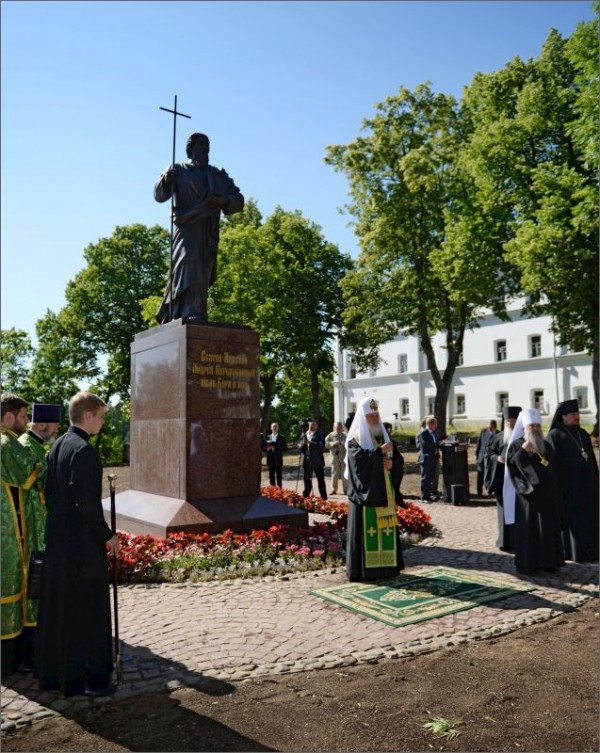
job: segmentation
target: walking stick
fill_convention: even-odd
[[[118,573],[117,556],[113,556],[112,582],[113,588],[114,635],[116,672],[117,683],[121,682],[121,663],[119,633],[118,620],[118,608],[117,587]],[[113,473],[108,475],[110,492],[111,510],[111,527],[113,535],[116,535],[116,512],[115,491],[114,482],[116,477]]]

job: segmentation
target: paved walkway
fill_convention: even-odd
[[[347,582],[342,569],[307,574],[190,584],[131,585],[119,587],[119,615],[123,680],[113,698],[91,699],[81,696],[64,699],[56,692],[40,692],[31,675],[15,675],[5,680],[2,689],[2,731],[9,731],[33,721],[71,712],[77,705],[105,703],[148,692],[192,686],[210,693],[222,690],[225,684],[267,674],[345,666],[430,652],[439,648],[504,634],[527,625],[542,622],[581,605],[585,600],[597,596],[598,566],[568,563],[556,574],[523,579],[535,586],[534,590],[493,603],[398,629],[360,615],[309,594],[311,588]],[[492,575],[510,583],[517,579],[511,556],[495,549],[496,513],[494,505],[459,507],[436,502],[426,507],[442,536],[405,551],[406,573],[422,565],[441,564]]]

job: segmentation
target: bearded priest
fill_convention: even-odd
[[[563,521],[563,541],[566,560],[577,562],[597,562],[599,558],[599,506],[598,502],[599,482],[598,465],[590,436],[580,425],[579,405],[577,400],[571,399],[560,403],[557,407],[548,437],[548,441],[556,452],[558,468],[559,499]]]
[[[513,431],[507,453],[506,475],[504,493],[504,510],[506,523],[515,523],[514,532],[515,566],[519,574],[532,574],[538,571],[555,572],[564,562],[560,529],[557,470],[556,455],[551,445],[545,440],[541,425],[541,415],[538,409],[526,409],[520,413]],[[507,484],[511,484],[516,494],[514,508],[508,504]]]
[[[350,581],[377,580],[396,576],[404,566],[400,543],[396,505],[406,507],[400,489],[403,473],[404,459],[390,439],[380,417],[377,401],[365,397],[360,403],[348,432],[346,443],[347,460],[345,473],[349,500],[346,553],[346,571]]]

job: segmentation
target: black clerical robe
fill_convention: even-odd
[[[568,428],[564,426],[552,429],[548,435],[548,441],[554,449],[556,454],[559,502],[561,513],[561,524],[566,559],[578,562],[596,562],[599,558],[599,507],[598,466],[589,434],[579,427]]]
[[[523,449],[524,439],[519,439],[510,445],[507,455],[508,470],[516,492],[516,501],[514,532],[515,566],[518,573],[531,574],[539,570],[554,571],[564,564],[564,559],[561,540],[558,501],[557,468],[556,456],[552,447],[545,441],[545,451],[541,456],[536,453],[529,453]]]
[[[498,548],[505,550],[513,550],[513,533],[514,525],[504,523],[503,487],[505,464],[498,461],[505,449],[503,433],[498,432],[490,439],[485,452],[485,471],[484,482],[489,491],[494,494],[496,501],[497,523],[498,536],[496,544]]]
[[[102,466],[96,449],[88,443],[88,435],[79,428],[71,426],[68,432],[58,439],[48,455],[48,492],[55,500],[48,522],[45,560],[38,620],[36,660],[36,671],[41,689],[60,689],[65,696],[83,693],[85,689],[96,690],[109,685],[113,666],[108,568],[106,543],[113,535],[104,519],[101,501]]]
[[[346,569],[349,580],[373,580],[394,577],[404,566],[400,543],[399,528],[395,525],[377,532],[374,508],[388,506],[388,501],[381,449],[367,450],[360,447],[354,439],[349,442],[346,460],[348,468],[348,497],[349,501],[346,552]],[[400,489],[403,472],[404,461],[402,456],[394,445],[392,458],[393,464],[391,475],[395,504],[406,507]]]

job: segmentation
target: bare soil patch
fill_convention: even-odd
[[[533,751],[598,751],[598,674],[599,658],[597,601],[593,599],[580,608],[548,622],[522,629],[501,638],[473,643],[409,659],[383,661],[377,664],[263,677],[240,683],[215,683],[214,689],[186,689],[102,703],[78,710],[72,717],[41,721],[2,739],[4,751]],[[452,741],[437,737],[422,727],[430,715],[461,722],[461,735]]]

